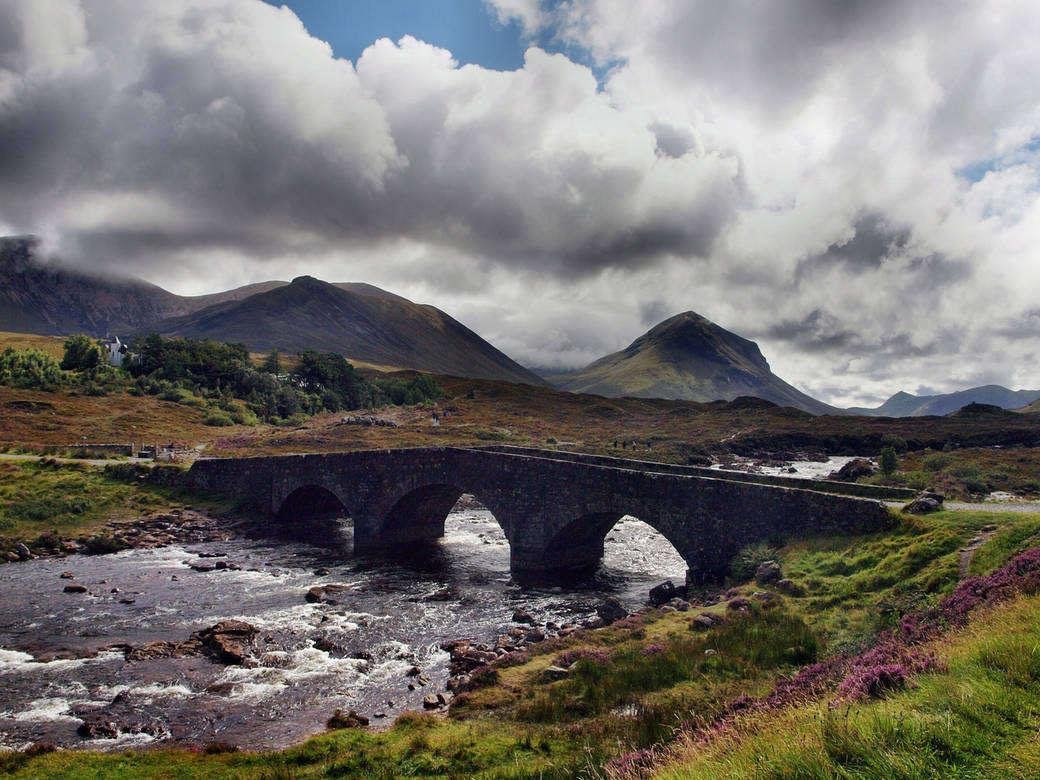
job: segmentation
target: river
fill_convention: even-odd
[[[404,709],[419,709],[424,695],[445,689],[449,657],[438,645],[463,636],[490,643],[512,625],[511,616],[518,607],[531,612],[539,622],[574,623],[590,617],[601,598],[614,595],[633,610],[645,603],[648,588],[667,578],[682,582],[686,566],[668,541],[634,518],[623,519],[608,535],[602,568],[590,582],[566,588],[523,589],[510,582],[508,545],[492,514],[480,508],[456,508],[447,520],[445,538],[415,561],[358,560],[349,554],[349,524],[343,524],[347,548],[325,549],[294,541],[244,539],[60,559],[39,559],[0,567],[0,748],[18,749],[41,739],[61,746],[106,749],[159,743],[193,745],[219,740],[248,748],[280,748],[320,731],[336,708],[352,708],[372,718],[374,726],[388,725]],[[244,619],[260,629],[256,667],[222,666],[200,657],[128,661],[110,645],[184,640],[191,632],[228,618]],[[96,713],[122,726],[117,738],[89,740],[76,735],[83,718]],[[329,582],[350,586],[338,605],[306,603],[304,596],[309,587]],[[409,692],[406,671],[419,666],[430,682]],[[189,566],[220,560],[242,567],[200,572]],[[63,593],[70,580],[87,586],[88,593]]]

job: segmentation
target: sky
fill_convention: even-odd
[[[624,346],[664,317],[691,309],[758,343],[777,374],[820,399],[841,405],[877,402],[897,391],[947,391],[985,383],[1040,388],[1040,17],[1032,0],[784,0],[661,0],[643,4],[620,0],[300,0],[285,6],[261,0],[0,0],[0,233],[37,233],[49,255],[81,268],[133,274],[182,293],[202,293],[260,280],[310,274],[333,281],[367,281],[447,311],[526,366],[576,367]]]

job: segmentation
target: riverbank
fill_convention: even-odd
[[[903,626],[906,615],[924,615],[948,602],[960,582],[965,548],[974,550],[966,565],[969,576],[991,573],[1038,541],[1040,515],[947,512],[903,520],[892,531],[868,537],[794,540],[783,548],[759,550],[745,557],[755,563],[767,556],[778,564],[780,572],[745,568],[716,603],[666,604],[597,630],[585,629],[532,645],[470,671],[470,680],[459,686],[446,720],[417,714],[397,715],[394,727],[378,732],[362,728],[340,729],[280,752],[235,751],[228,743],[193,752],[162,750],[117,755],[75,752],[7,756],[4,767],[18,776],[83,777],[117,773],[128,778],[203,774],[214,777],[306,776],[389,777],[398,776],[569,777],[606,772],[618,778],[656,772],[681,776],[753,776],[770,749],[809,733],[807,744],[820,744],[828,771],[856,771],[862,777],[883,777],[893,763],[865,763],[863,750],[879,748],[885,756],[907,755],[924,730],[903,732],[867,728],[875,712],[902,712],[901,718],[926,722],[956,703],[939,695],[944,686],[978,685],[979,658],[1008,678],[1019,720],[1009,732],[1007,708],[995,710],[970,743],[961,742],[944,760],[952,772],[961,766],[982,773],[1014,758],[1028,769],[1033,756],[1014,735],[1040,724],[1040,676],[1035,665],[1011,664],[1017,647],[1040,639],[1031,592],[1040,579],[1020,576],[1001,604],[972,606],[963,627],[951,619],[914,647],[935,660],[915,665],[842,707],[852,720],[833,722],[815,717],[852,685],[833,659],[861,670],[883,633]],[[816,669],[830,670],[789,700],[774,695]],[[781,754],[789,770],[809,754],[789,746]],[[900,663],[877,655],[881,668]],[[709,731],[723,721],[734,724],[720,732]],[[769,707],[741,705],[766,700]]]
[[[213,541],[226,538],[229,526],[235,523],[230,517],[231,505],[220,498],[189,492],[183,484],[184,471],[176,467],[151,467],[130,463],[100,464],[44,458],[0,461],[0,563],[13,563],[39,557],[48,558],[79,554],[104,554],[126,549],[158,547],[177,542]]]

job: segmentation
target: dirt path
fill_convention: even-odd
[[[969,576],[970,566],[976,551],[984,544],[993,537],[997,529],[996,525],[991,524],[983,527],[977,535],[970,540],[968,544],[959,550],[959,576],[962,581]]]

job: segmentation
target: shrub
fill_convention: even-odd
[[[771,560],[777,560],[778,550],[764,543],[756,543],[742,548],[734,557],[730,565],[730,575],[735,582],[743,582],[751,579],[760,565]]]
[[[879,460],[879,464],[881,472],[886,475],[891,475],[898,469],[898,459],[895,448],[887,446],[880,451]]]
[[[205,425],[213,426],[217,427],[230,426],[235,423],[229,414],[222,410],[216,409],[208,412],[203,421]]]
[[[63,376],[57,362],[47,354],[35,349],[17,350],[8,347],[0,355],[0,384],[18,388],[53,391],[63,384]]]

